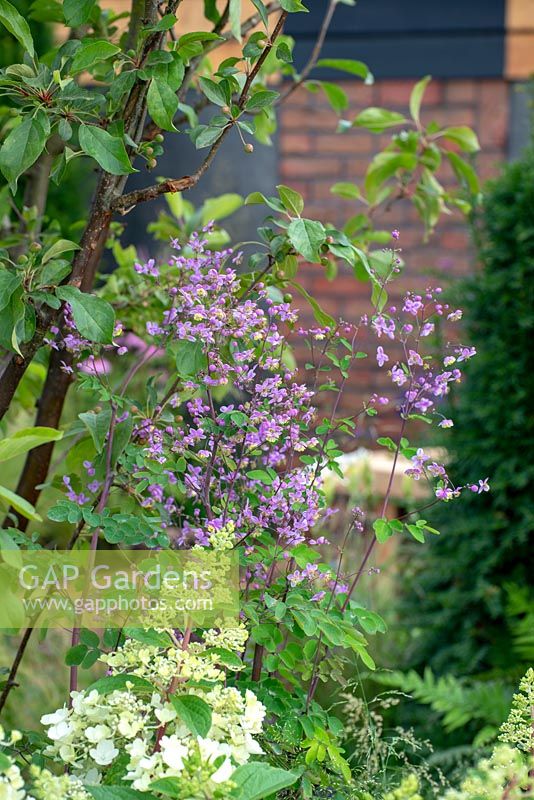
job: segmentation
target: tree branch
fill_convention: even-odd
[[[125,44],[125,50],[134,49],[136,48],[138,37],[142,27],[142,20],[144,12],[144,0],[131,0],[131,8],[130,19],[127,36]]]
[[[175,179],[169,179],[159,184],[131,192],[118,198],[113,202],[112,209],[122,214],[126,214],[142,202],[154,199],[163,194],[183,191],[194,187],[210,166],[223,141],[233,127],[233,123],[229,122],[227,126],[223,128],[219,137],[211,147],[205,159],[197,171],[191,175]],[[280,35],[288,12],[283,11],[266,46],[247,78],[237,104],[239,108],[243,109],[247,101],[250,89],[263,64],[271,51],[277,38]]]
[[[20,643],[14,660],[11,667],[6,683],[0,696],[0,712],[3,710],[11,690],[16,685],[16,679],[17,673],[25,651],[31,637],[34,628],[27,628]]]
[[[60,420],[66,395],[73,377],[62,369],[61,361],[69,365],[71,360],[67,352],[53,350],[51,354],[48,371],[50,378],[45,381],[42,394],[40,398],[35,422],[36,426],[57,428]],[[36,488],[45,482],[55,442],[49,442],[32,450],[27,454],[24,466],[16,489],[17,493],[35,506],[40,494],[40,490]],[[29,523],[28,519],[11,509],[17,518],[17,526],[19,530],[25,531]],[[12,524],[8,515],[4,520],[3,527],[8,527]]]
[[[184,79],[178,93],[180,103],[184,100],[197,66],[206,55],[222,46],[232,39],[233,35],[231,31],[227,31],[222,34],[221,39],[213,41],[206,46],[201,56],[192,60],[184,75]],[[241,36],[244,37],[262,21],[259,12],[244,21],[241,27]],[[146,128],[143,136],[144,140],[151,140],[163,130],[151,121]],[[228,2],[220,20],[213,29],[213,33],[220,33],[227,21],[229,10]],[[266,4],[266,13],[270,15],[279,10],[280,6],[279,0]],[[195,111],[201,110],[211,103],[207,98],[203,98],[195,107]],[[174,123],[176,127],[187,122],[186,114],[174,119]]]

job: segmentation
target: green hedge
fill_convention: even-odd
[[[534,530],[534,238],[534,149],[529,149],[520,161],[504,168],[502,175],[488,186],[483,210],[475,230],[481,265],[474,276],[460,285],[456,299],[464,311],[464,340],[476,346],[479,355],[468,364],[466,384],[454,399],[451,414],[456,422],[445,443],[453,455],[449,473],[461,484],[489,476],[492,491],[440,507],[428,518],[443,534],[417,555],[401,615],[410,624],[412,644],[408,651],[408,664],[419,668],[428,665],[439,673],[470,675],[488,670],[507,671],[518,665],[506,612],[506,583],[532,587],[534,580],[534,549],[528,535]]]

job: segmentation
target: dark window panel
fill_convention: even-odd
[[[505,0],[450,0],[446,3],[424,0],[360,0],[355,7],[339,4],[336,9],[322,55],[323,57],[354,58],[365,61],[378,78],[409,78],[429,73],[436,77],[450,78],[461,77],[501,77],[504,64]],[[324,16],[327,0],[309,0],[310,13],[290,14],[285,30],[297,40],[295,63],[300,69],[310,54]],[[340,73],[315,71],[313,76],[327,78],[339,77]]]
[[[412,33],[417,32],[449,31],[453,30],[503,32],[505,28],[505,0],[448,0],[444,3],[437,0],[361,0],[353,7],[338,3],[330,29],[333,35],[339,33],[343,35],[376,32]],[[305,0],[309,13],[290,14],[286,27],[286,32],[300,36],[312,36],[317,33],[321,26],[328,0]]]
[[[414,35],[405,35],[401,37],[360,36],[331,39],[323,47],[322,58],[349,58],[361,60],[366,63],[376,78],[417,78],[429,73],[436,78],[499,77],[503,74],[504,56],[504,37],[500,35],[485,35],[477,33],[452,35],[438,34],[420,36]],[[297,69],[307,62],[313,46],[313,40],[298,40],[295,49],[295,61]],[[338,80],[349,77],[345,72],[315,69],[311,77]]]

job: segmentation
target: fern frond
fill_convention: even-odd
[[[442,717],[442,723],[446,732],[451,732],[472,722],[480,723],[478,737],[481,727],[484,731],[484,738],[486,742],[490,729],[496,734],[499,727],[506,718],[510,709],[512,689],[500,681],[483,681],[459,679],[451,675],[435,676],[431,669],[427,668],[422,676],[413,670],[407,673],[396,671],[382,673],[375,676],[376,680],[384,685],[397,688],[409,694],[420,703],[428,705]]]

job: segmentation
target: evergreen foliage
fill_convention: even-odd
[[[471,675],[487,671],[520,673],[525,655],[517,645],[517,625],[507,624],[510,582],[522,587],[533,587],[534,561],[529,535],[534,527],[534,509],[532,504],[534,431],[533,398],[534,378],[533,336],[534,330],[534,148],[530,148],[518,162],[505,167],[501,176],[489,185],[476,233],[481,266],[474,276],[458,287],[463,307],[468,310],[464,320],[467,336],[479,353],[466,370],[467,382],[455,400],[454,418],[457,424],[447,442],[452,459],[450,470],[460,484],[472,473],[490,477],[491,492],[470,498],[460,505],[441,506],[425,515],[443,534],[431,542],[416,560],[402,614],[416,633],[408,658],[409,666],[419,668],[428,665],[439,674]],[[528,614],[528,602],[516,621]]]

